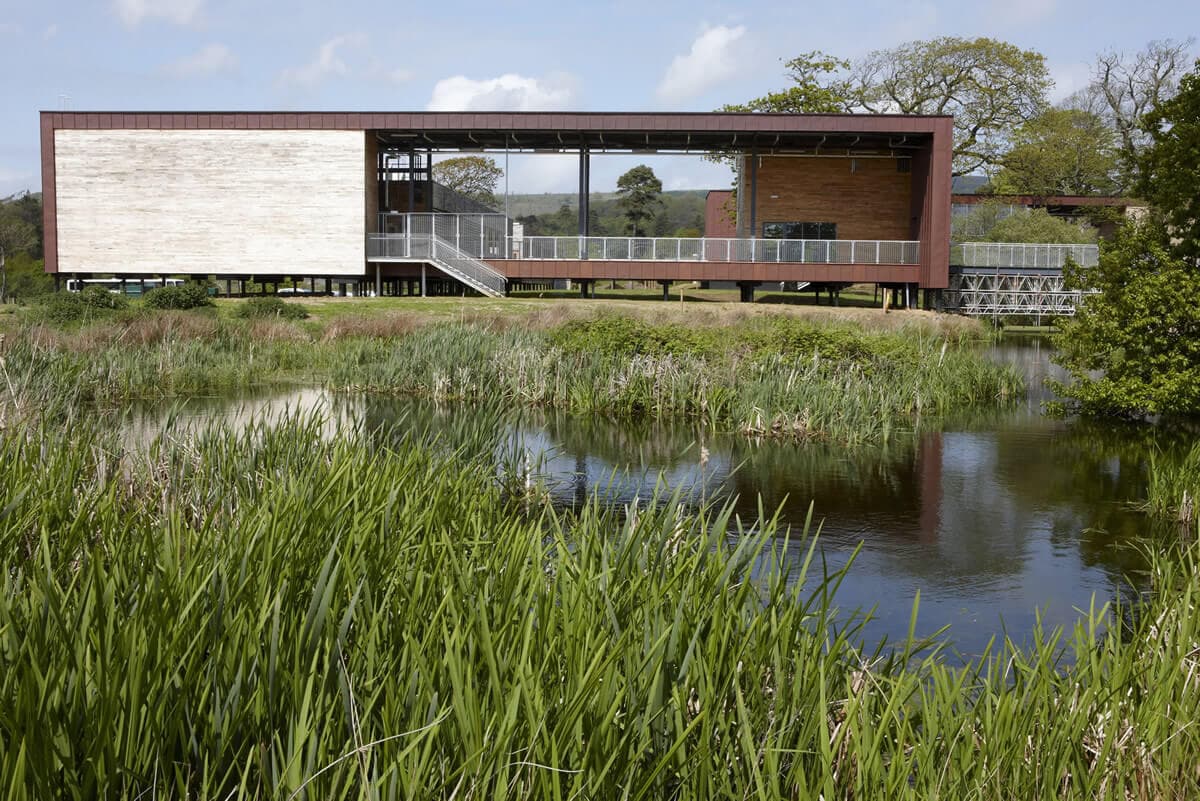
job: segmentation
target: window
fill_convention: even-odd
[[[763,238],[772,239],[789,239],[832,240],[837,239],[837,224],[830,222],[768,222],[763,224],[762,231]]]

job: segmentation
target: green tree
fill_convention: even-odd
[[[1013,130],[1043,112],[1047,106],[1046,95],[1053,84],[1043,54],[990,38],[939,37],[935,39],[910,42],[894,48],[873,51],[853,66],[851,77],[854,105],[873,113],[954,114],[954,162],[956,174],[967,174],[999,162]]]
[[[1151,219],[1122,227],[1113,242],[1102,246],[1099,265],[1090,269],[1071,265],[1066,272],[1069,286],[1097,292],[1085,298],[1074,317],[1064,322],[1055,340],[1059,350],[1056,360],[1070,373],[1071,383],[1056,383],[1054,389],[1070,406],[1090,415],[1137,416],[1148,414],[1194,414],[1200,411],[1200,309],[1195,302],[1200,295],[1200,274],[1194,261],[1177,254],[1165,227]]]
[[[36,232],[34,227],[6,208],[0,206],[0,304],[7,300],[8,286],[8,275],[7,262],[9,258],[31,250],[36,244]]]
[[[793,85],[778,92],[772,92],[742,104],[727,104],[721,111],[738,112],[803,113],[838,113],[850,110],[852,105],[850,83],[844,78],[839,76],[851,67],[849,62],[819,51],[810,51],[786,62],[787,76]]]
[[[505,173],[490,157],[473,155],[452,158],[436,163],[433,167],[433,177],[436,182],[482,204],[493,207],[497,205],[496,190],[499,181]]]
[[[53,277],[45,272],[43,259],[33,259],[29,252],[23,252],[7,259],[6,268],[7,298],[16,301],[25,302],[54,291]]]
[[[1000,160],[1003,166],[992,182],[997,193],[1004,194],[1062,195],[1111,195],[1117,191],[1118,154],[1116,133],[1099,115],[1076,109],[1050,109],[1015,129],[1011,148]]]
[[[848,62],[818,51],[806,53],[787,63],[794,86],[738,105],[725,106],[723,110],[807,113],[858,111],[882,113],[955,115],[954,173],[967,174],[998,163],[1015,128],[1043,112],[1047,106],[1046,94],[1053,84],[1043,54],[990,38],[941,37],[874,51],[855,62]]]
[[[648,165],[638,165],[622,175],[617,182],[618,203],[623,212],[631,236],[645,236],[649,225],[661,203],[662,184]]]
[[[1138,180],[1136,191],[1170,227],[1175,252],[1195,262],[1200,258],[1200,60],[1193,70],[1182,78],[1178,92],[1173,98],[1162,103],[1142,119],[1142,128],[1151,142],[1137,158]]]
[[[1088,244],[1097,242],[1097,230],[1084,222],[1077,222],[1053,216],[1044,209],[1024,209],[998,219],[993,227],[983,236],[983,241],[1033,243],[1063,243]]]

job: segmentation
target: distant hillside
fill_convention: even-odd
[[[510,194],[508,204],[509,216],[525,224],[527,235],[572,235],[578,231],[578,197],[576,193]],[[663,202],[652,226],[654,236],[697,236],[703,233],[705,198],[708,190],[678,190],[662,192],[661,198]],[[617,192],[605,193],[592,193],[589,198],[591,217],[591,230],[594,235],[623,235],[627,233],[621,210],[617,203]],[[498,205],[503,206],[503,197]]]
[[[578,193],[568,192],[569,193],[509,194],[509,208],[511,217],[548,214],[556,213],[564,203],[573,209],[577,207]],[[699,199],[702,207],[707,190],[677,190],[662,192],[664,203],[670,203],[676,199]],[[614,192],[600,193],[594,192],[590,194],[590,203],[594,206],[600,202],[617,200],[618,195]],[[503,205],[503,195],[498,198]]]

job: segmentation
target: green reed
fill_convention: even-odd
[[[862,642],[861,620],[834,613],[838,576],[819,572],[815,538],[800,564],[783,561],[787,537],[765,509],[758,522],[732,520],[728,507],[687,511],[667,496],[637,508],[612,509],[597,499],[572,516],[510,497],[496,475],[494,422],[484,414],[446,440],[429,434],[347,428],[310,415],[236,430],[216,426],[170,433],[144,452],[126,452],[114,437],[81,420],[66,428],[29,418],[0,432],[0,550],[4,555],[0,616],[0,784],[7,798],[399,799],[922,798],[1189,798],[1200,792],[1200,622],[1196,550],[1155,558],[1153,596],[1134,615],[1092,608],[1072,631],[1036,632],[1029,647],[998,641],[989,654],[962,668],[942,660],[938,644],[909,640],[885,649]]]

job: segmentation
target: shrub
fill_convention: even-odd
[[[154,289],[148,292],[145,297],[145,305],[151,308],[160,309],[183,310],[209,306],[213,305],[208,295],[208,288],[205,284],[195,283],[189,283],[182,285],[166,286]]]
[[[242,303],[236,312],[237,316],[249,319],[257,319],[274,317],[283,319],[294,320],[305,319],[308,315],[302,306],[286,302],[280,298],[272,297],[265,297],[261,298],[251,298]]]
[[[85,322],[110,315],[128,309],[130,300],[122,294],[112,293],[101,287],[91,286],[79,293],[59,292],[46,296],[33,314],[34,318],[53,325],[62,326]]]

